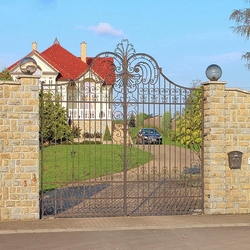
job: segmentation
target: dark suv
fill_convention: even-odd
[[[136,135],[136,144],[162,144],[162,137],[156,129],[152,128],[142,128],[141,131],[140,129]]]

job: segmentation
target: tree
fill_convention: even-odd
[[[145,113],[139,113],[136,120],[137,126],[138,127],[145,125],[144,124],[144,120],[148,118],[148,115]]]
[[[103,140],[107,141],[111,141],[112,139],[110,131],[108,125],[106,125],[105,132],[103,138]]]
[[[50,92],[40,94],[39,105],[39,114],[40,122],[39,127],[40,141],[44,143],[44,142],[48,142],[49,144],[57,142],[67,141],[71,141],[73,137],[71,127],[67,122],[67,113],[64,107],[61,106],[60,101],[60,96],[58,95],[55,96]]]
[[[5,68],[1,71],[0,76],[0,80],[6,80],[13,81],[13,79],[9,73],[8,69]]]
[[[202,143],[202,91],[200,86],[195,86],[196,88],[190,92],[190,94],[186,101],[186,105],[182,113],[177,116],[176,117],[176,123],[174,136],[176,141],[188,147],[189,148],[199,151],[200,148]]]
[[[131,127],[135,127],[136,123],[136,119],[134,114],[133,113],[130,115],[129,122],[128,126]]]
[[[162,119],[162,130],[165,136],[170,130],[171,128],[171,118],[172,120],[171,112],[169,111],[167,111],[163,114]]]
[[[246,37],[246,39],[249,39],[250,37],[250,8],[246,8],[244,9],[237,9],[232,12],[229,19],[235,21],[236,25],[235,27],[232,27],[234,32],[241,35]],[[247,62],[246,66],[249,70],[250,68],[250,52],[246,52],[246,53],[242,55],[242,59],[246,60]],[[250,4],[250,0],[245,0],[246,4],[248,1]]]

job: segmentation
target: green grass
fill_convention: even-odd
[[[87,144],[89,145],[80,144],[78,145],[60,145],[44,147],[43,152],[43,160],[41,159],[40,173],[43,178],[43,188],[40,183],[40,188],[44,190],[53,189],[61,187],[67,183],[73,183],[96,178],[106,175],[122,172],[124,167],[124,145],[100,144]],[[127,169],[135,168],[153,159],[153,155],[136,147],[127,147],[127,157],[126,161],[127,165]],[[73,159],[71,152],[75,150],[75,156]]]

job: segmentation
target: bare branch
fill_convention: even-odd
[[[231,27],[234,30],[232,31],[242,36],[245,36],[246,40],[250,38],[250,8],[247,8],[243,9],[237,9],[233,11],[229,18],[229,20],[231,20],[235,21],[236,25],[237,26]],[[246,52],[241,58],[247,61],[246,65],[246,68],[250,70],[250,52]],[[250,3],[250,0],[245,0],[246,3]]]

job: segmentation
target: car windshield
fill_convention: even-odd
[[[154,129],[143,129],[143,132],[146,134],[158,134],[158,132]]]

